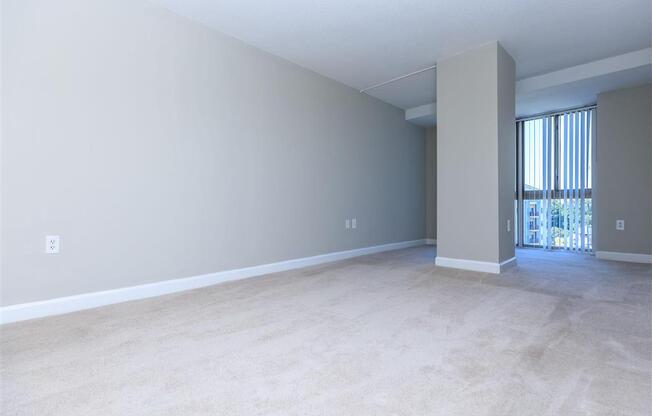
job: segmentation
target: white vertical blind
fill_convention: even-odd
[[[519,244],[537,246],[545,248],[563,248],[568,250],[585,251],[592,250],[592,191],[591,170],[592,144],[594,108],[589,108],[551,115],[547,115],[518,122],[517,135],[521,164],[517,177],[517,202],[522,218],[519,222]]]

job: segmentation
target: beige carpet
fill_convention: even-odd
[[[518,252],[519,266],[500,276],[438,268],[433,265],[434,248],[422,247],[363,257],[342,262],[215,286],[205,289],[1,327],[2,415],[502,415],[652,415],[652,272],[650,266],[600,261],[589,256],[528,250]]]

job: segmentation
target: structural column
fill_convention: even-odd
[[[514,208],[516,155],[515,142],[515,62],[497,41],[437,62],[437,204],[437,265],[496,273],[515,263],[514,238]]]

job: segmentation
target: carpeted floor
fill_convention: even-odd
[[[434,267],[432,246],[373,255],[311,268],[276,274],[153,299],[133,302],[1,327],[2,415],[509,415],[652,415],[652,273],[651,266],[601,261],[585,255],[527,250],[518,251],[518,266],[499,276]]]

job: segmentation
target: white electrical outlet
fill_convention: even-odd
[[[350,221],[351,220],[347,219],[345,221],[345,227],[346,229],[350,229],[351,226]]]
[[[511,230],[511,221],[509,218],[507,221],[507,232],[510,232]]]
[[[60,237],[57,235],[48,235],[45,239],[46,244],[45,248],[45,252],[48,254],[58,254],[60,250]]]
[[[617,220],[616,221],[616,230],[620,230],[621,231],[625,230],[625,221],[621,219]]]
[[[355,229],[357,228],[357,219],[355,218],[353,218],[351,224],[352,228]]]

